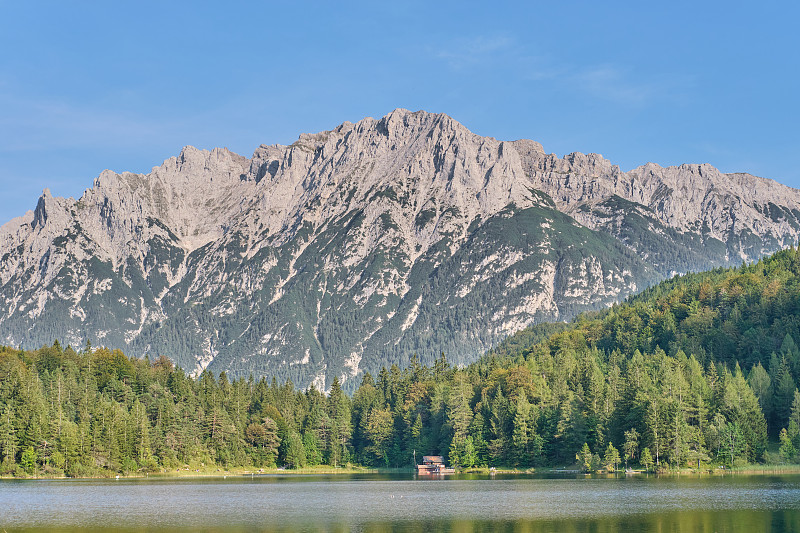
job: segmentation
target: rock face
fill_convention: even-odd
[[[503,142],[475,135],[447,115],[397,110],[382,118],[343,124],[331,131],[301,136],[292,146],[260,146],[249,160],[224,149],[203,151],[188,147],[146,175],[104,171],[79,200],[54,198],[45,190],[35,210],[0,227],[0,343],[33,347],[54,342],[115,346],[135,355],[167,355],[189,371],[225,370],[232,376],[273,376],[323,388],[336,376],[351,384],[359,373],[394,364],[405,366],[414,352],[427,363],[443,352],[456,364],[467,363],[510,333],[536,322],[568,319],[581,311],[605,306],[673,273],[752,260],[797,241],[800,230],[800,191],[745,174],[723,174],[707,164],[664,168],[649,164],[626,173],[597,154],[549,155],[534,141]]]

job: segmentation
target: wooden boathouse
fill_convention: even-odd
[[[449,468],[444,464],[444,460],[442,456],[423,456],[422,460],[423,460],[422,464],[416,465],[417,473],[421,475],[431,475],[450,474],[455,472],[455,468]]]

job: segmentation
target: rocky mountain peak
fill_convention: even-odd
[[[75,200],[53,197],[49,188],[45,188],[37,203],[30,226],[33,230],[42,231],[46,228],[58,231],[66,222],[70,216],[70,204]]]
[[[442,130],[446,130],[451,131],[459,127],[463,127],[452,118],[444,114],[436,114],[423,111],[412,112],[406,109],[398,108],[376,121],[371,118],[365,120],[374,123],[377,131],[394,139],[406,137],[408,131],[417,131],[422,129],[427,130],[433,127],[438,127]]]
[[[0,342],[36,347],[58,338],[62,343],[119,346],[136,355],[168,355],[189,370],[227,370],[230,375],[272,375],[324,388],[335,375],[344,381],[394,363],[403,367],[414,352],[427,364],[444,351],[453,363],[464,364],[515,330],[546,320],[566,320],[581,311],[605,306],[673,273],[751,260],[796,241],[800,232],[800,192],[749,174],[724,174],[710,165],[644,166],[626,172],[598,154],[576,152],[559,158],[532,140],[503,141],[477,135],[447,115],[397,109],[383,117],[343,123],[328,131],[300,135],[292,145],[260,145],[249,159],[222,148],[203,150],[188,146],[146,174],[104,171],[79,200],[55,198],[46,189],[34,210],[0,228]]]
[[[41,227],[46,223],[48,214],[48,203],[52,204],[53,199],[49,188],[45,188],[37,203],[34,213],[34,217],[31,225],[35,230],[37,227]]]

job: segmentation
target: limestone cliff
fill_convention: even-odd
[[[249,160],[225,149],[203,150],[188,147],[147,174],[103,172],[79,200],[55,198],[45,190],[35,210],[0,227],[0,342],[33,347],[52,342],[116,346],[136,355],[167,355],[189,371],[224,370],[234,376],[272,376],[324,387],[336,376],[343,380],[393,364],[404,366],[414,352],[426,363],[444,352],[453,363],[466,363],[510,333],[535,322],[568,319],[581,311],[606,306],[672,273],[749,261],[797,241],[800,230],[800,191],[745,174],[725,175],[707,164],[662,168],[651,163],[626,173],[597,154],[548,155],[535,141],[505,142],[475,135],[447,115],[398,110],[380,119],[368,118],[317,134],[304,134],[291,146],[260,146]]]

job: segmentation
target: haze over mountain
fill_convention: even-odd
[[[79,200],[55,198],[45,189],[35,210],[0,227],[0,343],[33,347],[54,342],[116,346],[133,355],[167,355],[189,371],[224,370],[234,376],[274,376],[324,388],[337,376],[346,382],[361,373],[393,364],[405,366],[414,352],[428,364],[443,351],[454,364],[468,363],[506,336],[532,323],[570,319],[581,311],[606,306],[676,273],[750,261],[796,242],[800,233],[800,191],[749,174],[724,174],[708,164],[664,168],[650,163],[626,173],[597,154],[557,157],[532,140],[504,142],[474,134],[447,115],[397,110],[378,120],[368,118],[316,134],[304,134],[291,146],[260,146],[249,159],[220,148],[208,151],[188,147],[147,174],[103,172]]]

